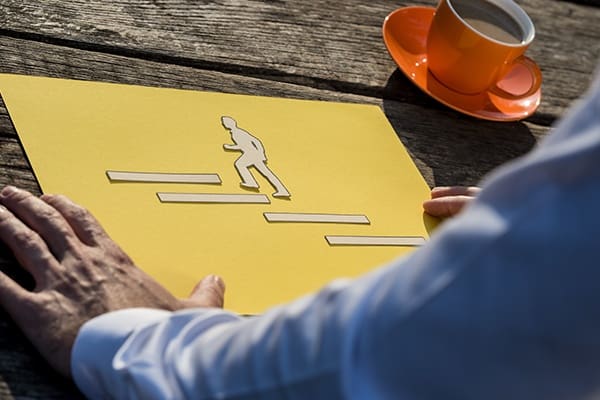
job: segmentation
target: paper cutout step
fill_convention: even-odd
[[[232,164],[243,153],[233,154],[222,149],[230,131],[222,126],[222,116],[232,116],[244,130],[258,136],[267,153],[269,166],[292,194],[292,201],[277,201],[277,212],[302,213],[307,210],[318,210],[333,214],[358,209],[371,220],[371,224],[335,224],[336,235],[359,236],[369,235],[396,236],[399,231],[408,236],[428,237],[421,204],[429,195],[429,189],[380,108],[372,105],[349,104],[144,87],[0,74],[0,92],[43,193],[63,193],[95,214],[107,231],[138,265],[177,296],[184,298],[202,275],[219,274],[227,284],[225,308],[238,312],[252,314],[318,289],[337,277],[355,277],[412,251],[413,247],[383,246],[328,246],[323,237],[332,233],[331,226],[317,223],[267,223],[262,213],[270,211],[271,192],[262,197],[263,203],[236,204],[160,203],[155,192],[191,193],[187,184],[169,183],[168,189],[156,188],[162,183],[116,184],[109,181],[104,172],[116,166],[123,171],[218,172],[222,183],[211,188],[210,194],[253,194],[240,188],[240,176]],[[259,185],[271,188],[271,183],[253,167],[249,167]]]
[[[421,237],[399,236],[346,236],[326,235],[325,238],[328,243],[332,246],[409,246],[423,246],[426,242],[425,238]]]
[[[140,172],[136,172],[114,171],[110,170],[105,172],[109,180],[115,182],[129,182],[152,183],[179,183],[202,184],[221,184],[222,182],[218,174],[183,173],[162,173]]]
[[[269,204],[270,202],[269,198],[265,195],[261,194],[211,194],[189,193],[168,193],[160,192],[156,194],[162,203],[214,203],[257,204]]]
[[[366,215],[348,214],[334,214],[312,213],[295,213],[273,212],[266,212],[262,214],[268,222],[279,222],[302,223],[326,223],[349,224],[370,224],[370,222]]]

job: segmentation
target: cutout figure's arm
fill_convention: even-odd
[[[241,150],[240,146],[236,144],[224,144],[223,147],[225,150],[232,151],[236,151]]]
[[[266,153],[261,141],[259,139],[252,137],[251,142],[254,147],[262,154],[266,157]]]

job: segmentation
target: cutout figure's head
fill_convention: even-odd
[[[222,124],[226,129],[230,130],[234,129],[237,125],[236,121],[232,118],[227,116],[222,116],[221,120]]]

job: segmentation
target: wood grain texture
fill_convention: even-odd
[[[527,152],[549,131],[549,126],[586,88],[600,52],[600,12],[593,0],[580,0],[587,5],[551,0],[524,0],[519,2],[529,12],[537,27],[537,39],[528,52],[542,67],[544,78],[542,105],[534,116],[523,122],[497,123],[477,120],[460,114],[440,105],[418,90],[397,69],[387,53],[381,39],[381,22],[390,11],[408,3],[385,0],[332,2],[290,1],[88,0],[3,0],[0,4],[0,72],[14,73],[164,87],[320,100],[375,104],[380,106],[429,185],[475,184],[493,168]],[[4,314],[0,314],[0,398],[75,398],[79,396],[72,384],[55,376]],[[39,194],[39,188],[2,102],[0,100],[0,185],[15,184]],[[31,280],[0,245],[0,268],[28,287],[33,286]],[[411,3],[433,5],[435,0]]]
[[[0,25],[6,35],[22,36],[73,47],[87,48],[95,46],[96,50],[150,60],[162,60],[170,63],[297,84],[321,89],[414,102],[402,92],[384,92],[388,78],[395,69],[381,39],[381,25],[385,16],[395,8],[409,3],[378,0],[366,3],[358,1],[337,2],[281,1],[208,1],[191,3],[185,0],[157,1],[128,1],[76,0],[65,2],[46,0],[4,0],[0,6]],[[597,8],[553,0],[525,0],[520,2],[535,22],[538,36],[528,53],[540,63],[546,82],[553,82],[544,86],[544,103],[533,121],[549,124],[586,88],[600,52],[600,12]],[[433,5],[436,1],[428,0],[409,4]]]

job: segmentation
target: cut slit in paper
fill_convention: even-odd
[[[302,213],[270,212],[262,213],[268,222],[280,222],[303,223],[326,223],[349,224],[370,224],[370,222],[366,215],[350,214],[335,214],[313,213]]]
[[[334,246],[423,246],[426,242],[425,238],[416,236],[345,236],[327,235],[325,238],[329,245]]]
[[[154,183],[180,183],[203,184],[221,184],[222,182],[218,174],[185,173],[161,173],[139,172],[113,171],[109,170],[105,172],[109,180],[113,182],[131,182]]]
[[[224,128],[229,130],[232,139],[235,144],[224,144],[223,149],[230,151],[239,151],[243,153],[235,160],[234,165],[239,175],[242,180],[240,186],[251,190],[258,189],[259,185],[249,167],[253,167],[266,178],[276,191],[271,195],[274,197],[282,197],[289,198],[291,194],[279,179],[267,165],[267,159],[264,147],[260,140],[246,131],[238,127],[236,120],[228,116],[222,116],[221,121]]]
[[[211,194],[189,193],[172,193],[158,192],[157,195],[159,199],[162,203],[203,203],[244,204],[270,204],[269,198],[263,194]]]

